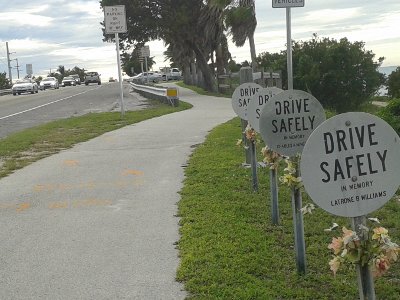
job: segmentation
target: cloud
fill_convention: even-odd
[[[9,0],[1,7],[0,16],[2,23],[0,30],[0,58],[5,54],[5,41],[9,42],[10,51],[15,53],[11,58],[18,58],[21,65],[32,62],[35,73],[44,75],[62,64],[68,69],[75,66],[100,72],[104,76],[116,77],[117,69],[115,43],[104,43],[100,24],[103,20],[104,16],[98,0],[54,0],[43,2],[28,2],[24,0]],[[400,65],[400,52],[395,50],[400,49],[400,1],[396,0],[364,1],[360,0],[306,0],[305,7],[292,9],[292,38],[298,41],[311,39],[314,32],[321,36],[338,39],[346,37],[351,41],[365,41],[367,50],[372,50],[377,56],[386,56],[385,64]],[[274,9],[270,0],[255,0],[258,25],[255,34],[257,54],[266,51],[273,53],[286,49],[286,34],[285,9]],[[155,69],[170,63],[164,61],[165,46],[162,41],[149,42],[151,54],[157,62]],[[248,43],[237,49],[230,41],[230,51],[237,62],[251,59]],[[0,59],[0,72],[7,69],[6,58]]]
[[[20,12],[4,12],[0,13],[0,20],[2,20],[2,26],[4,26],[11,29],[20,26],[26,26],[27,30],[31,29],[35,26],[40,27],[45,27],[51,24],[55,19],[50,17],[36,14],[32,12],[24,12],[18,11]]]

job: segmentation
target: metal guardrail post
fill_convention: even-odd
[[[0,90],[0,96],[7,95],[12,93],[12,89],[2,89],[4,90]]]
[[[152,98],[152,97],[157,99],[172,106],[177,106],[179,103],[178,90],[175,88],[163,88],[137,84],[133,83],[130,83],[131,87],[136,91],[141,94],[142,94],[146,97]]]

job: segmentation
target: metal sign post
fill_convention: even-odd
[[[119,38],[118,33],[126,33],[127,31],[126,17],[125,6],[123,5],[119,5],[115,6],[104,6],[104,18],[105,30],[106,34],[115,34],[116,47],[119,82],[120,94],[120,98],[121,114],[124,115],[125,113],[124,109],[123,96],[123,85],[120,57]]]
[[[293,217],[295,235],[295,242],[297,262],[297,269],[300,274],[305,274],[306,270],[305,255],[304,228],[302,215],[300,211],[302,204],[301,191],[296,188],[292,188],[292,195]],[[288,90],[293,90],[293,79],[292,56],[291,24],[291,7],[304,7],[304,0],[294,0],[290,1],[280,0],[272,0],[272,8],[286,8],[286,18],[287,40],[287,60]],[[297,176],[300,176],[300,172],[297,170]],[[291,158],[293,160],[297,158]],[[295,161],[292,162],[296,163]]]
[[[295,90],[291,89],[280,93],[276,95],[266,103],[262,110],[259,122],[261,136],[270,149],[285,156],[291,157],[295,165],[298,165],[297,160],[297,154],[302,152],[304,145],[308,138],[315,128],[325,120],[325,112],[322,106],[317,99],[310,94],[300,90]],[[292,188],[292,195],[293,219],[295,238],[295,243],[298,273],[305,274],[305,250],[303,218],[300,210],[302,206],[301,191],[297,188]],[[296,177],[300,176],[298,169]]]
[[[232,96],[232,107],[236,114],[243,120],[247,123],[248,115],[247,111],[249,104],[252,101],[254,94],[263,88],[258,84],[251,82],[243,83],[238,87],[235,90]],[[250,164],[252,171],[252,182],[253,182],[252,186],[254,191],[258,191],[257,166],[257,162],[255,146],[255,142],[251,141],[249,142],[250,154]]]
[[[259,120],[260,118],[262,109],[266,103],[276,95],[283,91],[279,88],[275,87],[267,87],[260,90],[254,95],[252,101],[250,101],[247,111],[248,121],[252,127],[255,131],[260,132]],[[277,177],[276,169],[270,169],[270,182],[271,200],[272,222],[275,226],[279,224],[278,194]]]
[[[143,46],[140,51],[142,59],[144,56],[145,64],[146,80],[147,85],[149,83],[148,72],[148,63],[147,58],[150,57],[150,50],[149,46]],[[142,68],[143,70],[143,65]]]
[[[373,276],[370,268],[368,265],[364,266],[358,265],[356,267],[358,287],[359,287],[359,292],[360,300],[375,300],[376,298],[374,284]],[[366,225],[366,216],[361,216],[359,217],[355,217],[351,218],[352,225],[352,229],[356,232],[358,236],[363,236],[360,233],[360,225]]]
[[[120,56],[119,41],[119,37],[118,33],[115,33],[116,47],[117,56],[118,72],[119,81],[120,95],[121,114],[123,115],[125,114],[123,96],[123,84],[121,67]]]

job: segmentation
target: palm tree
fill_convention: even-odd
[[[257,65],[256,56],[254,37],[254,33],[257,25],[257,22],[255,12],[255,4],[254,0],[238,0],[235,6],[231,6],[227,8],[226,17],[226,24],[232,36],[232,40],[237,47],[242,47],[248,38],[249,42],[253,70],[255,70]]]
[[[62,76],[63,78],[65,74],[65,67],[61,65],[59,65],[57,69],[57,73],[58,71]]]

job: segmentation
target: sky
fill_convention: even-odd
[[[8,72],[6,42],[9,48],[13,80],[17,78],[17,59],[21,77],[25,77],[27,64],[32,64],[34,76],[46,76],[51,71],[56,70],[59,65],[63,65],[67,70],[76,66],[91,71],[98,71],[104,80],[110,77],[118,78],[117,57],[115,43],[102,42],[102,32],[100,23],[105,19],[98,0],[55,0],[40,2],[20,0],[0,0],[0,72]],[[400,0],[305,0],[305,7],[291,8],[291,36],[294,41],[310,41],[314,32],[321,38],[326,37],[338,40],[346,36],[351,42],[360,41],[365,42],[365,49],[374,52],[376,61],[379,57],[386,57],[382,66],[400,66]],[[256,14],[258,24],[255,34],[256,54],[264,52],[276,53],[286,48],[286,8],[272,8],[272,0],[255,0]],[[162,55],[165,49],[163,41],[153,41],[148,44],[150,48],[150,54],[157,63],[152,69],[156,70],[169,64]],[[247,43],[239,49],[230,42],[230,51],[234,60],[240,63],[246,60],[250,61],[250,51]]]

